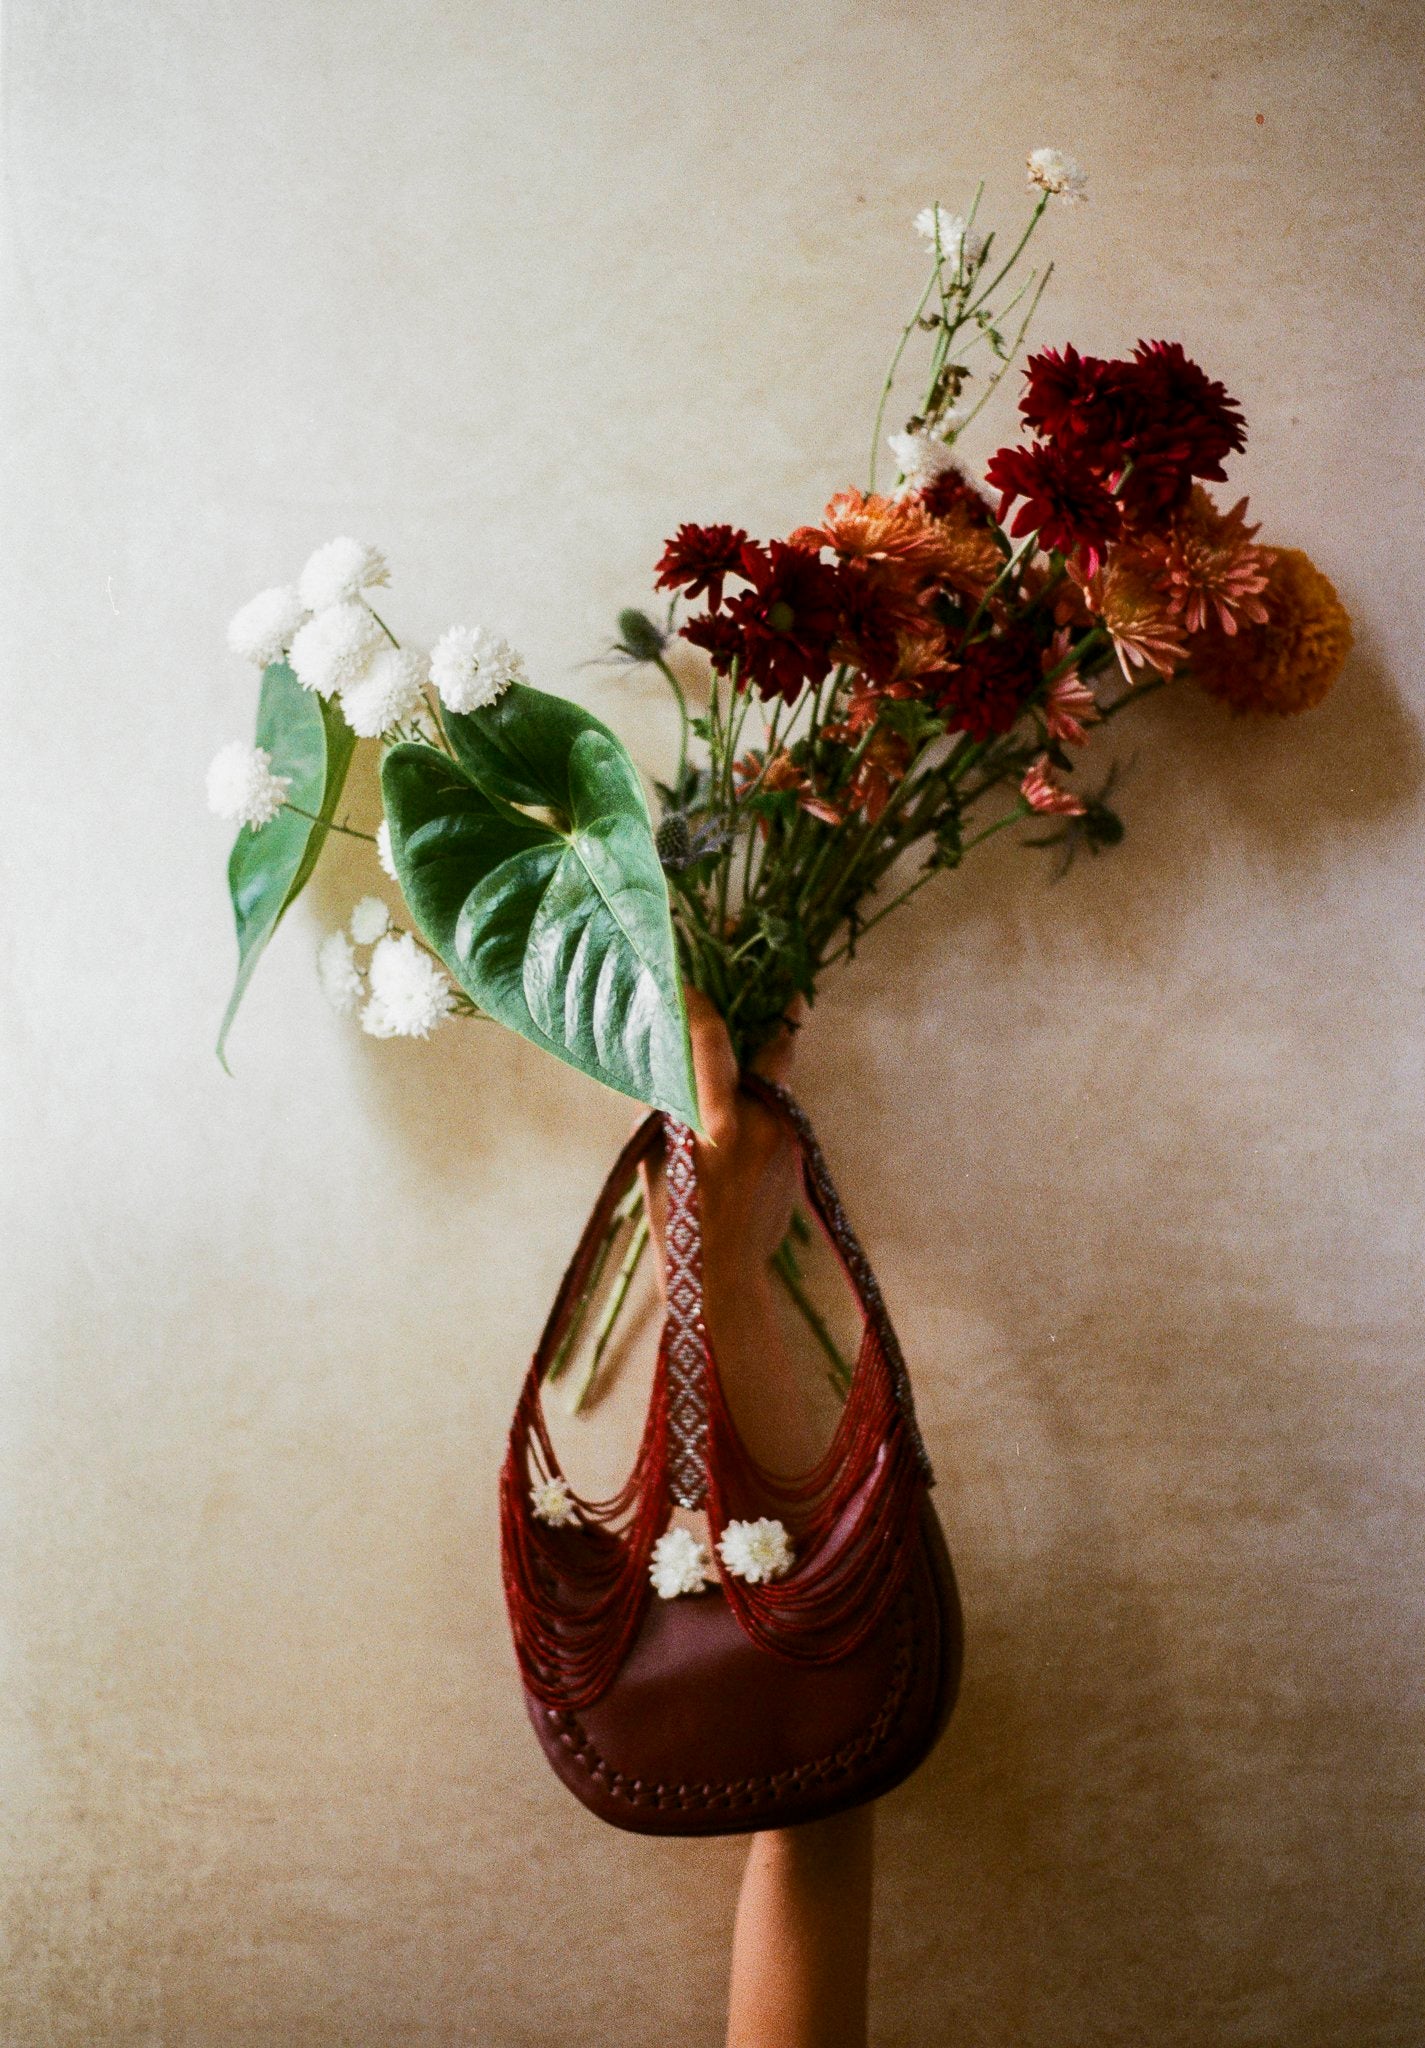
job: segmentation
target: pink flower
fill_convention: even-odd
[[[1046,727],[1050,738],[1069,745],[1083,745],[1087,737],[1085,727],[1098,720],[1098,705],[1093,693],[1081,679],[1074,664],[1061,673],[1049,687],[1043,706]],[[1058,632],[1044,658],[1046,669],[1051,671],[1064,661],[1069,652],[1070,634],[1066,627]]]
[[[1031,809],[1038,813],[1071,816],[1083,815],[1086,807],[1082,800],[1054,780],[1048,753],[1039,756],[1027,770],[1021,783],[1021,794]]]

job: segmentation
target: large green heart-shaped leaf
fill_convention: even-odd
[[[701,1128],[667,891],[638,774],[621,743],[599,720],[566,700],[515,684],[489,710],[444,719],[457,759],[422,744],[401,744],[387,752],[382,769],[383,794],[400,884],[423,934],[479,1007],[534,1043],[612,1088]]]
[[[218,1058],[226,1065],[224,1050],[228,1034],[256,964],[287,908],[305,888],[329,834],[316,820],[331,821],[342,792],[356,740],[337,706],[304,689],[286,663],[273,663],[263,671],[255,743],[270,754],[273,774],[290,777],[289,801],[313,817],[286,809],[257,831],[241,828],[229,859],[228,882],[238,938],[239,962],[235,983],[221,1026],[217,1046]]]

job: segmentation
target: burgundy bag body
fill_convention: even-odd
[[[829,1450],[811,1471],[789,1477],[752,1459],[725,1404],[703,1319],[693,1134],[669,1117],[649,1116],[616,1161],[552,1308],[517,1407],[502,1477],[502,1546],[507,1603],[531,1721],[554,1771],[589,1809],[614,1825],[644,1833],[694,1835],[746,1832],[814,1820],[878,1797],[906,1778],[930,1752],[950,1715],[960,1680],[963,1623],[950,1558],[928,1493],[934,1479],[915,1418],[907,1371],[873,1276],[843,1211],[805,1116],[786,1091],[752,1076],[742,1086],[786,1119],[800,1147],[804,1191],[859,1299],[865,1325],[848,1395]],[[618,1202],[661,1141],[667,1154],[666,1317],[643,1438],[629,1480],[611,1501],[585,1501],[568,1489],[565,1520],[553,1527],[534,1513],[534,1489],[561,1475],[542,1415],[541,1388]],[[655,1596],[649,1576],[652,1553],[676,1506],[707,1511],[716,1584],[669,1600]],[[725,1569],[716,1542],[730,1520],[776,1518],[791,1536],[793,1564],[782,1576],[755,1585]]]

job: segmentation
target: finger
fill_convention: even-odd
[[[735,1133],[737,1120],[737,1067],[726,1025],[713,1003],[701,992],[688,987],[685,991],[697,1094],[705,1133],[714,1145],[728,1142]]]

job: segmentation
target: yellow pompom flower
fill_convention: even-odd
[[[1190,639],[1186,676],[1210,694],[1224,700],[1236,714],[1291,715],[1312,708],[1324,698],[1339,674],[1353,642],[1351,619],[1330,582],[1300,549],[1277,549],[1261,599],[1268,615],[1263,623],[1243,624],[1233,637],[1214,626]]]

